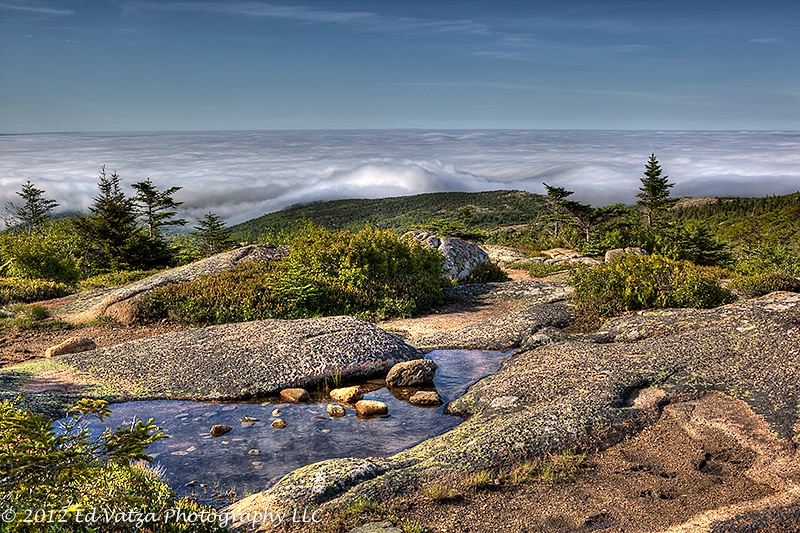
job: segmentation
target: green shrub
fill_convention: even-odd
[[[10,303],[27,303],[51,299],[71,294],[74,290],[71,286],[66,284],[38,279],[10,278],[0,278],[0,305],[4,305]]]
[[[737,266],[736,270],[747,275],[758,275],[768,271],[781,271],[795,277],[800,277],[800,249],[777,245],[763,245],[755,248],[743,250],[741,254],[742,258],[740,262]]]
[[[800,292],[800,280],[784,270],[780,269],[751,275],[738,275],[733,278],[728,285],[729,288],[738,292],[746,296],[753,297],[761,296],[776,291],[783,291]]]
[[[117,287],[138,281],[159,272],[158,268],[153,270],[142,270],[118,271],[95,275],[78,282],[78,290],[82,292],[96,289]]]
[[[51,222],[37,232],[0,232],[0,275],[23,278],[38,278],[70,284],[78,280],[80,276],[78,242],[71,231],[67,221],[56,220]]]
[[[17,517],[0,524],[0,531],[20,532],[25,531],[177,531],[186,529],[187,523],[154,523],[143,527],[134,521],[108,522],[103,519],[105,512],[153,513],[163,517],[166,510],[193,506],[185,501],[174,501],[174,494],[155,469],[132,461],[152,461],[144,452],[149,444],[165,437],[151,421],[139,422],[113,430],[109,428],[98,438],[93,441],[84,426],[89,417],[96,416],[102,421],[109,413],[106,401],[83,399],[75,406],[68,421],[60,425],[58,431],[41,415],[17,408],[14,402],[0,401],[0,508],[6,511],[5,519],[14,511]],[[192,531],[221,531],[214,522],[191,524]],[[95,508],[99,522],[93,524],[82,520]],[[27,509],[42,510],[44,514],[30,514]],[[24,519],[34,519],[40,522],[36,524],[25,523]]]
[[[333,233],[323,228],[311,226],[292,239],[290,255],[279,262],[264,264],[255,262],[246,264],[226,272],[202,277],[190,282],[168,285],[152,291],[142,302],[141,312],[144,319],[168,317],[179,322],[194,324],[213,324],[274,318],[298,318],[346,314],[370,318],[393,316],[407,316],[418,310],[430,307],[441,299],[443,260],[441,255],[410,238],[403,238],[388,230],[377,230],[369,227],[357,233],[346,231]]]
[[[627,311],[651,308],[690,307],[697,308],[708,308],[718,306],[733,300],[731,292],[720,286],[714,276],[688,261],[675,261],[657,255],[649,256],[626,255],[619,256],[609,263],[590,268],[577,269],[573,273],[573,284],[578,305],[588,313],[603,316],[611,316]]]
[[[487,283],[494,282],[502,282],[510,280],[508,276],[502,268],[495,263],[491,262],[485,262],[478,265],[471,271],[470,275],[459,282],[459,284]]]

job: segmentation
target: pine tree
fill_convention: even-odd
[[[559,237],[561,223],[567,221],[567,214],[564,205],[566,198],[575,193],[561,187],[556,187],[543,183],[546,189],[547,194],[546,199],[547,204],[552,213],[546,216],[546,220],[554,223],[554,231],[555,237]]]
[[[134,198],[134,206],[142,217],[149,237],[160,237],[160,228],[173,225],[183,226],[188,222],[183,219],[172,219],[177,213],[176,209],[181,206],[184,202],[175,202],[171,196],[183,187],[171,187],[162,192],[158,191],[149,178],[144,181],[135,183],[131,186],[138,192]]]
[[[641,211],[645,214],[648,227],[652,227],[659,214],[675,204],[677,200],[670,197],[671,189],[675,184],[668,181],[669,176],[661,176],[662,170],[653,152],[645,166],[644,178],[640,178],[642,186],[639,190],[641,191],[637,196],[637,205]]]
[[[13,225],[18,224],[31,229],[41,226],[49,217],[53,209],[59,205],[55,200],[43,197],[45,191],[37,188],[29,180],[22,187],[21,192],[16,192],[25,202],[20,205],[9,202],[5,207],[6,211],[11,215],[6,225]]]
[[[562,222],[575,226],[580,232],[587,243],[591,238],[592,231],[601,220],[596,216],[598,210],[590,205],[566,199],[574,193],[564,188],[550,186],[544,183],[547,191],[548,202],[553,212],[548,218],[556,223],[556,236],[558,236],[559,230],[559,223]]]
[[[196,231],[190,233],[200,241],[200,247],[205,255],[212,255],[229,249],[233,247],[234,243],[226,227],[223,219],[214,213],[209,212],[200,220],[195,228]]]
[[[169,260],[165,244],[159,240],[149,237],[137,224],[137,215],[133,199],[126,196],[121,188],[121,178],[115,171],[109,176],[102,166],[98,185],[100,192],[90,209],[90,215],[79,218],[75,223],[76,230],[87,246],[86,255],[87,261],[102,270],[108,268],[115,270],[133,268],[149,268],[166,264]]]

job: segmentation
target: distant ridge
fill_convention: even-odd
[[[481,230],[485,232],[500,228],[542,223],[542,216],[547,213],[544,196],[521,191],[506,191],[429,193],[409,196],[376,199],[357,199],[326,201],[294,206],[247,221],[231,228],[235,236],[241,240],[256,240],[260,235],[285,229],[295,229],[310,221],[333,230],[345,229],[358,230],[368,223],[376,227],[398,230],[447,228],[465,233]],[[727,241],[735,248],[751,248],[758,245],[772,245],[795,246],[800,240],[800,192],[790,194],[759,197],[721,197],[681,198],[670,214],[673,221],[695,226],[705,226],[719,238]]]
[[[296,227],[308,220],[332,230],[346,229],[357,230],[369,223],[374,226],[402,231],[437,224],[453,224],[457,226],[468,226],[472,229],[483,229],[534,222],[544,209],[544,197],[525,191],[507,191],[426,193],[417,195],[376,199],[357,199],[326,201],[294,206],[253,219],[231,227],[232,232],[243,239],[254,239],[263,233]]]

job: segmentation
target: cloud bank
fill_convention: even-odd
[[[661,132],[615,131],[388,131],[304,131],[130,134],[57,134],[0,136],[0,203],[19,200],[15,194],[28,179],[60,203],[59,211],[87,211],[97,193],[97,175],[101,165],[120,174],[126,187],[149,176],[158,187],[182,186],[175,199],[184,202],[182,216],[195,220],[210,210],[235,223],[298,203],[331,199],[388,197],[428,192],[518,189],[543,194],[543,182],[575,191],[574,199],[598,205],[634,202],[646,160],[654,152],[674,185],[674,196],[760,196],[800,191],[800,132]]]

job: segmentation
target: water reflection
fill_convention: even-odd
[[[301,466],[329,458],[383,456],[390,455],[455,426],[460,419],[443,414],[443,407],[416,407],[407,403],[408,391],[389,391],[384,387],[366,394],[365,398],[383,401],[389,406],[389,417],[358,419],[350,408],[344,418],[331,418],[325,410],[327,402],[304,404],[270,404],[250,403],[219,404],[184,401],[151,401],[114,404],[110,423],[114,426],[152,417],[170,438],[153,443],[147,451],[165,471],[168,481],[181,494],[198,490],[202,483],[209,491],[214,487],[225,490],[235,488],[237,492],[262,490],[275,479]],[[427,357],[439,365],[434,384],[445,403],[459,396],[475,381],[496,371],[509,353],[469,350],[443,350],[429,353]],[[233,429],[221,437],[210,437],[209,430],[214,424],[225,424]],[[270,427],[276,407],[287,424],[283,430]],[[100,431],[99,425],[89,430]]]

